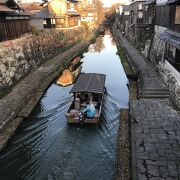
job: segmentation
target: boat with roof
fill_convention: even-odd
[[[104,95],[105,89],[105,83],[106,75],[97,73],[82,73],[84,74],[80,74],[74,85],[70,91],[73,95],[73,100],[66,114],[67,122],[70,123],[81,123],[83,120],[83,123],[90,123],[95,124],[99,122],[100,120]],[[81,114],[90,102],[92,107],[93,106],[95,112],[93,116],[94,117],[89,118],[88,116],[84,116],[82,120]]]

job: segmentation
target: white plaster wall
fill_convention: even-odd
[[[44,29],[43,26],[43,19],[31,19],[30,21],[31,25],[35,27],[37,31],[38,30],[43,30]]]
[[[166,28],[161,26],[155,25],[155,33],[160,34],[158,33],[162,33],[166,30],[168,29]]]

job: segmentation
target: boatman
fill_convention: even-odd
[[[86,117],[91,119],[92,118],[93,118],[96,113],[96,110],[92,102],[91,104],[89,101],[89,103],[86,107],[86,108],[81,111],[80,114],[80,120],[82,120],[86,118]]]

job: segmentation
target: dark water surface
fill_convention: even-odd
[[[106,87],[107,91],[105,95],[103,106],[102,121],[97,125],[86,125],[82,126],[74,125],[68,125],[66,121],[65,114],[71,102],[72,98],[69,94],[72,85],[65,87],[60,86],[55,83],[52,84],[46,92],[28,119],[23,122],[9,142],[7,146],[0,154],[0,180],[24,180],[28,179],[43,180],[114,180],[117,144],[117,134],[119,122],[119,117],[118,117],[120,108],[124,108],[128,107],[128,98],[129,100],[128,90],[126,85],[128,81],[127,79],[119,58],[116,54],[117,50],[111,35],[107,32],[105,36],[97,38],[96,44],[90,45],[88,52],[83,54],[82,63],[82,72],[89,72],[102,73],[106,74]]]

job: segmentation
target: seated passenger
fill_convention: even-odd
[[[87,98],[85,94],[81,93],[79,96],[82,103],[84,103],[85,102]]]
[[[84,94],[82,92],[79,96],[81,101],[81,103],[89,103],[90,99],[90,96],[88,94]]]
[[[93,118],[96,113],[96,110],[93,104],[91,103],[89,103],[86,107],[86,108],[81,111],[80,114],[80,118],[81,120],[85,118],[85,117],[89,118]]]

